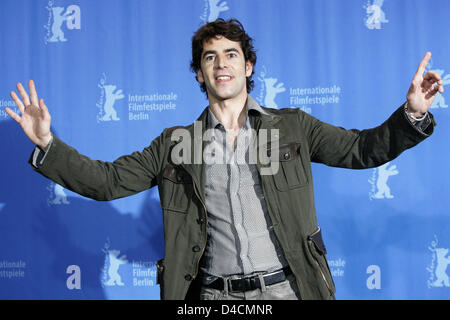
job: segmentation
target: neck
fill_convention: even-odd
[[[248,95],[246,92],[245,95],[240,95],[232,99],[222,100],[218,101],[218,100],[213,101],[210,98],[210,108],[213,113],[219,122],[224,126],[226,130],[236,130],[241,128],[243,124],[245,117],[245,106],[247,101]]]

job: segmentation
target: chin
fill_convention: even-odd
[[[222,101],[232,99],[237,97],[242,93],[240,92],[219,92],[215,91],[212,95],[214,98],[220,101]]]

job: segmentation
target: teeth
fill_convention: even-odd
[[[231,78],[230,76],[220,76],[215,79],[219,80],[227,80]]]

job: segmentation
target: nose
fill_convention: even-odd
[[[226,58],[220,55],[217,55],[215,61],[215,68],[218,69],[222,69],[227,67]]]

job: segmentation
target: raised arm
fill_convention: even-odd
[[[29,96],[21,83],[16,85],[21,98],[13,91],[11,95],[20,111],[20,115],[6,107],[6,112],[17,122],[18,122],[29,139],[45,152],[41,152],[37,147],[30,158],[33,169],[55,182],[68,189],[87,197],[97,200],[110,200],[131,195],[156,185],[156,177],[161,167],[160,141],[159,137],[154,140],[151,145],[140,152],[136,152],[121,157],[112,162],[93,160],[86,156],[81,154],[52,134],[50,129],[51,117],[43,99],[39,101],[34,82],[29,80]],[[41,159],[35,163],[32,159]],[[41,158],[38,155],[46,155]]]
[[[376,167],[393,159],[405,150],[414,146],[432,134],[435,122],[432,115],[427,113],[437,93],[443,91],[443,82],[438,73],[431,71],[425,72],[426,66],[431,57],[431,53],[427,52],[421,62],[412,80],[410,87],[406,96],[408,102],[399,108],[381,125],[371,129],[361,130],[347,130],[324,123],[304,113],[300,113],[301,121],[304,125],[310,145],[311,160],[333,166],[358,169]]]

